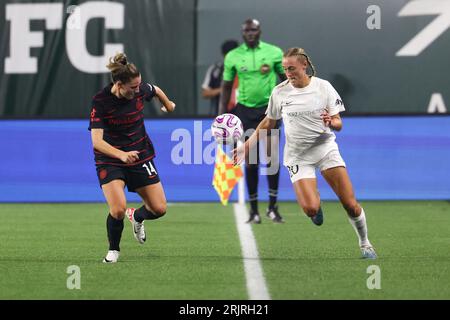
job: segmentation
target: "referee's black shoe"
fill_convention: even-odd
[[[250,223],[259,224],[261,223],[261,219],[259,214],[258,212],[254,213],[255,212],[250,212],[250,216],[248,220],[247,219],[246,223]]]
[[[278,206],[274,206],[273,208],[268,208],[267,211],[266,215],[275,223],[284,223],[283,219],[279,213],[278,210]]]

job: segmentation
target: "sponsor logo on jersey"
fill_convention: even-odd
[[[143,119],[143,114],[139,114],[133,117],[125,117],[117,119],[108,119],[108,124],[113,125],[117,125],[130,124],[139,121],[142,117]]]
[[[91,112],[90,117],[90,121],[93,122],[100,122],[100,118],[96,117],[95,118],[96,112],[96,111],[95,107],[94,107]]]

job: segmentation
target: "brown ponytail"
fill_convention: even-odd
[[[123,53],[117,53],[114,57],[110,58],[109,63],[107,66],[111,73],[112,81],[115,82],[119,81],[124,84],[129,82],[140,75],[140,73],[137,68],[133,63],[129,63],[125,54]]]

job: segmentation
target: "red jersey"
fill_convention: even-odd
[[[99,128],[104,129],[103,140],[116,148],[126,152],[133,151],[139,151],[139,161],[135,162],[131,164],[127,164],[116,158],[113,158],[98,151],[94,150],[96,165],[109,164],[124,166],[134,166],[145,162],[151,159],[156,155],[151,141],[146,132],[143,118],[144,100],[149,101],[156,95],[154,86],[147,83],[142,83],[139,87],[139,91],[132,100],[124,98],[119,98],[111,93],[112,83],[99,92],[93,97],[90,118],[89,130]]]

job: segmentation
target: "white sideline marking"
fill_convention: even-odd
[[[250,225],[245,222],[248,217],[248,214],[245,205],[234,203],[234,211],[237,228],[240,240],[245,272],[247,289],[249,300],[271,300],[267,287],[259,257],[258,251],[255,239]]]

